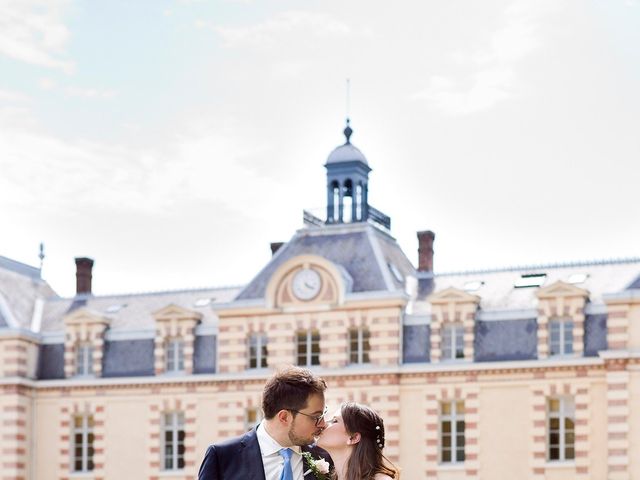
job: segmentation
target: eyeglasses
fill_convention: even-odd
[[[314,420],[315,424],[315,426],[319,426],[321,422],[322,422],[328,411],[328,407],[325,407],[325,408],[322,414],[318,416],[311,415],[297,410],[291,409],[290,410],[291,412],[295,412],[296,413],[301,414]]]

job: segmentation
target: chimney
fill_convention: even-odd
[[[84,294],[92,294],[92,269],[94,262],[92,259],[84,257],[75,257],[76,269],[76,286],[77,284],[76,293],[77,295]]]
[[[272,257],[284,244],[284,242],[273,242],[271,243],[270,244],[271,251],[272,253]]]
[[[435,237],[434,232],[428,230],[417,232],[419,246],[418,251],[418,271],[423,272],[433,272],[433,244]]]

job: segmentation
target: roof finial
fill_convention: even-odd
[[[44,247],[44,243],[42,242],[40,242],[39,247],[39,254],[38,256],[40,260],[40,270],[42,273],[44,258],[45,258]]]
[[[353,132],[352,128],[350,126],[350,120],[347,116],[346,122],[346,126],[343,132],[346,138],[346,140],[345,144],[350,144],[350,138]]]

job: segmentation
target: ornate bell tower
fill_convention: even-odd
[[[360,150],[350,143],[350,138],[353,132],[349,125],[350,121],[347,117],[344,133],[346,140],[344,144],[334,149],[329,156],[325,165],[327,172],[327,224],[341,223],[364,222],[369,218],[368,191],[368,175],[371,170],[365,157]]]

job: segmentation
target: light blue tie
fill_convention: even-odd
[[[293,480],[293,474],[291,466],[291,458],[293,451],[289,448],[285,449],[280,449],[279,453],[284,459],[284,463],[282,473],[279,480]]]

